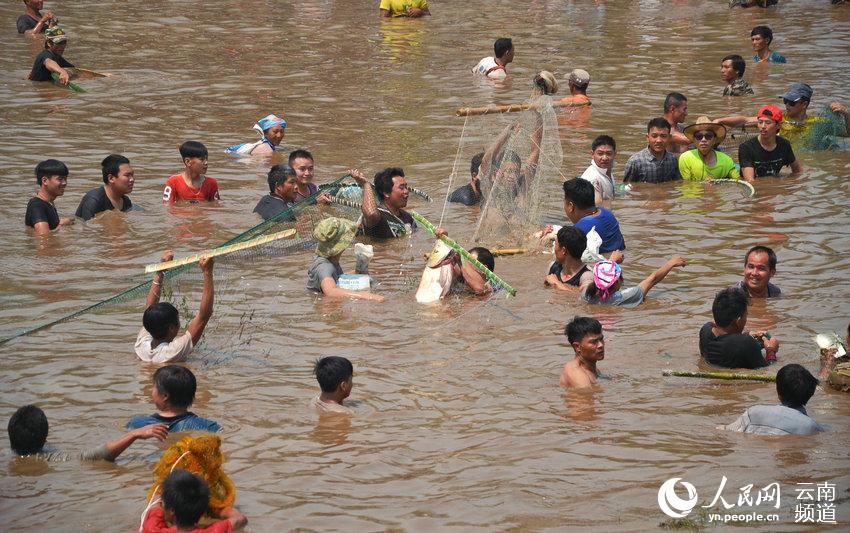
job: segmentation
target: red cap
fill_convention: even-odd
[[[783,118],[783,114],[781,110],[776,106],[772,105],[764,105],[759,111],[756,118],[762,118],[774,121],[778,123],[782,122]]]

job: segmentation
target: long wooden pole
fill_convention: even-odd
[[[681,371],[663,370],[663,376],[688,377],[708,379],[733,380],[757,381],[764,382],[776,382],[776,376],[749,374],[733,373],[719,372]]]
[[[537,109],[541,104],[527,103],[522,104],[492,105],[480,107],[466,107],[458,108],[456,112],[456,116],[474,116],[490,114],[516,112],[531,109]],[[589,103],[555,102],[550,105],[554,108],[583,107],[590,105]]]

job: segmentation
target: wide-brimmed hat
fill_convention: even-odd
[[[442,241],[438,239],[435,244],[431,252],[426,259],[426,265],[431,268],[437,268],[445,261],[454,250]]]
[[[714,145],[715,147],[724,141],[727,130],[722,124],[714,123],[706,116],[700,116],[695,123],[684,128],[683,133],[690,141],[695,143],[694,134],[699,131],[711,131],[715,134]]]
[[[348,220],[330,217],[320,221],[315,227],[313,231],[313,237],[319,242],[316,251],[317,255],[327,258],[335,256],[339,254],[347,248],[353,239],[356,231],[356,224]]]

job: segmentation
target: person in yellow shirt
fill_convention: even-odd
[[[430,14],[427,0],[381,0],[379,10],[381,18],[398,17],[403,17],[418,18]]]
[[[679,158],[678,163],[680,174],[684,180],[740,179],[740,174],[733,160],[726,154],[717,150],[716,147],[725,139],[726,129],[723,125],[711,122],[707,116],[700,116],[696,123],[686,127],[683,132],[697,147],[682,154]]]

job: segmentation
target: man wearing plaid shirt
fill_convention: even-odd
[[[648,147],[632,155],[626,164],[623,183],[643,182],[652,183],[659,183],[670,181],[681,180],[676,157],[665,148],[671,132],[671,125],[664,118],[655,118],[648,122],[647,131],[647,137]]]

